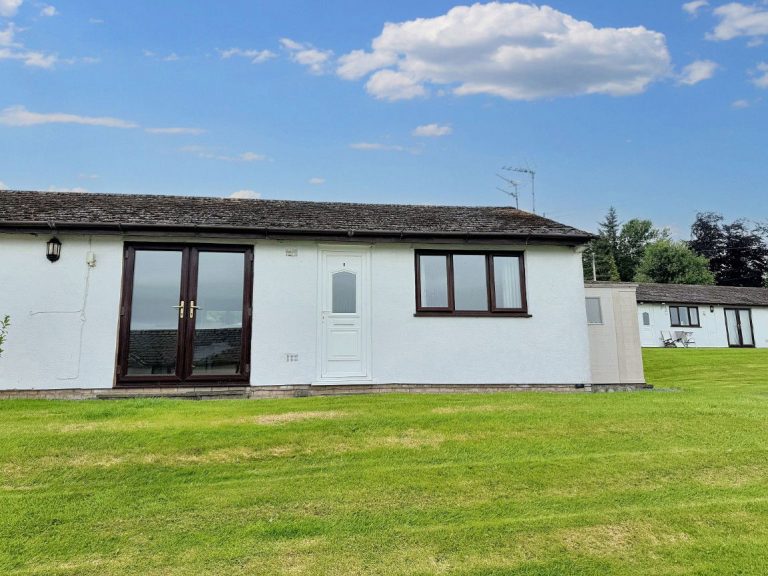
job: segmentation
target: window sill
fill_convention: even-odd
[[[423,311],[414,313],[414,317],[435,317],[458,318],[476,318],[480,317],[484,318],[503,317],[532,318],[532,315],[527,312],[454,312]]]

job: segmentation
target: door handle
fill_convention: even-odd
[[[189,319],[194,319],[195,310],[202,309],[201,307],[195,305],[195,301],[191,299],[189,308],[190,310]]]
[[[185,301],[181,300],[179,304],[171,307],[179,310],[179,318],[182,319],[184,318],[184,311]]]

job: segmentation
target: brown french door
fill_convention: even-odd
[[[117,369],[117,384],[122,385],[171,384],[223,385],[249,381],[249,365],[253,252],[250,246],[138,244],[126,244],[125,251]]]

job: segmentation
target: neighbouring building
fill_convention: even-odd
[[[587,320],[591,354],[591,370],[593,383],[618,383],[624,385],[644,384],[645,380],[638,325],[636,294],[637,285],[628,283],[590,282],[585,285]]]
[[[739,348],[768,347],[768,289],[716,286],[661,284],[639,284],[637,288],[638,318],[640,336],[642,347],[662,347],[670,342],[679,346],[684,342],[689,346],[702,347],[735,347]]]
[[[590,332],[598,329],[587,325],[581,254],[590,234],[536,215],[507,207],[410,206],[164,196],[0,191],[0,315],[10,314],[12,323],[0,364],[0,390],[70,390],[73,397],[179,391],[247,390],[247,395],[299,395],[358,391],[503,388],[590,389],[593,384],[642,382],[642,376],[626,377],[618,366],[613,381],[590,360]],[[629,309],[627,288],[602,295],[605,318]],[[630,349],[628,341],[598,354],[604,358]]]

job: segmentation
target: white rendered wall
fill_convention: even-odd
[[[0,359],[0,389],[110,388],[113,384],[122,266],[122,242],[115,238],[58,235],[63,244],[60,261],[51,264],[45,257],[46,243],[50,236],[0,235],[0,316],[11,315],[11,324],[4,352]],[[90,250],[96,255],[96,267],[87,266],[86,255]]]
[[[710,311],[710,305],[698,305],[701,327],[672,327],[670,318],[668,305],[655,303],[638,303],[638,320],[642,347],[662,347],[661,330],[666,334],[677,331],[688,331],[693,333],[696,347],[728,347],[728,341],[725,320],[724,306],[714,306],[714,312]],[[751,307],[754,334],[756,347],[763,348],[768,346],[768,308]],[[650,319],[650,326],[643,325],[643,312],[648,312]]]
[[[414,248],[430,246],[379,244],[371,247],[371,304],[372,380],[376,383],[586,383],[590,381],[589,350],[580,255],[568,247],[526,247],[526,281],[530,318],[415,317]],[[0,315],[11,314],[12,326],[0,364],[0,389],[107,388],[113,386],[122,270],[123,238],[62,236],[62,260],[51,265],[45,258],[45,236],[0,235]],[[318,308],[318,243],[257,241],[254,252],[253,333],[251,351],[251,385],[302,384],[317,382]],[[88,268],[85,257],[90,250],[96,257],[96,267]],[[286,362],[286,354],[298,354],[298,361]],[[286,256],[286,248],[296,248],[295,256]],[[494,247],[498,249],[521,249],[513,246]]]

